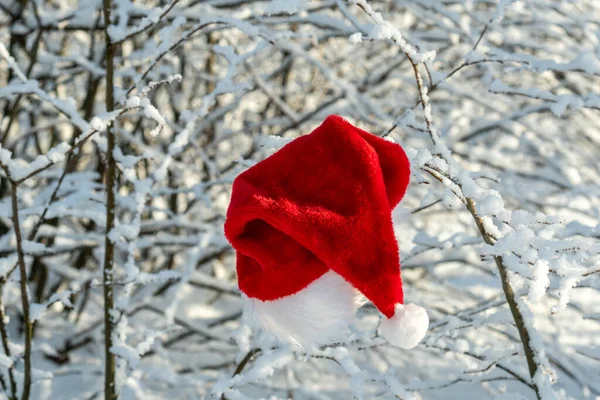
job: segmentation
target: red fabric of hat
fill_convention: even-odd
[[[428,320],[425,310],[412,304],[404,305],[398,244],[394,234],[391,212],[405,194],[410,179],[410,165],[405,153],[400,146],[355,127],[339,116],[330,116],[310,134],[297,138],[269,157],[242,173],[235,179],[225,225],[225,234],[237,252],[237,269],[239,286],[249,302],[249,312],[260,325],[283,340],[304,346],[325,344],[337,339],[360,304],[356,296],[363,294],[387,317],[380,326],[383,336],[394,345],[404,348],[414,347],[422,338],[427,330]]]

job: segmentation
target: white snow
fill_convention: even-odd
[[[477,205],[477,209],[482,216],[497,214],[504,209],[504,203],[501,197],[498,193],[489,193],[485,197],[478,201]]]
[[[349,39],[350,43],[355,44],[361,43],[362,41],[362,34],[359,32],[357,32],[350,35]]]
[[[303,9],[305,4],[308,0],[271,0],[267,6],[265,10],[265,15],[286,14],[294,14],[298,12]]]

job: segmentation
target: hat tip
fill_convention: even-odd
[[[325,118],[324,124],[342,124],[346,125],[350,124],[351,125],[349,121],[343,117],[339,115],[335,114],[331,114]]]

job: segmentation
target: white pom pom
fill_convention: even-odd
[[[380,325],[381,334],[391,345],[404,349],[410,349],[416,346],[424,337],[429,325],[429,320],[426,309],[411,303],[406,305],[400,304],[395,304],[395,313],[393,317],[382,321]]]

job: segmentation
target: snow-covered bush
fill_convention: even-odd
[[[9,399],[164,399],[168,398],[419,399],[592,399],[600,397],[600,282],[600,4],[596,1],[427,0],[368,2],[364,0],[298,0],[44,1],[0,1],[0,384]],[[413,179],[406,198],[394,212],[407,298],[428,308],[431,327],[423,343],[409,352],[396,349],[377,336],[378,313],[369,304],[362,308],[350,341],[304,353],[280,344],[240,323],[242,303],[235,281],[234,254],[221,232],[233,177],[291,139],[309,131],[334,112],[369,131],[402,144],[411,156]]]

